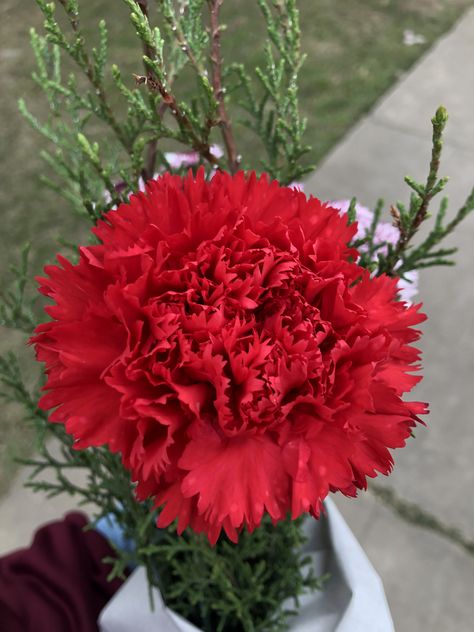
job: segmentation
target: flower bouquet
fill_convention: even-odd
[[[296,0],[257,0],[267,31],[263,65],[252,72],[233,60],[225,64],[221,52],[221,0],[161,0],[153,27],[147,0],[125,0],[143,53],[144,70],[126,79],[115,65],[107,74],[107,28],[101,21],[99,45],[90,52],[80,22],[78,0],[59,0],[64,16],[58,17],[54,5],[36,0],[45,17],[46,36],[31,32],[39,70],[36,77],[50,103],[52,120],[41,124],[21,101],[21,108],[34,127],[57,146],[44,156],[62,182],[50,184],[80,213],[93,221],[89,244],[59,256],[39,280],[40,292],[49,299],[46,323],[25,302],[22,282],[3,309],[4,324],[34,332],[30,340],[47,375],[39,401],[24,385],[12,359],[1,361],[1,378],[35,421],[41,439],[39,456],[28,460],[34,468],[31,486],[52,494],[68,492],[95,506],[95,525],[114,524],[106,531],[116,546],[112,578],[139,567],[125,587],[139,591],[148,617],[147,584],[155,602],[154,629],[199,629],[205,632],[298,629],[392,629],[379,582],[372,579],[372,623],[343,619],[358,577],[346,567],[371,568],[327,496],[331,491],[354,497],[370,478],[392,471],[394,449],[404,447],[428,406],[405,397],[420,379],[417,327],[426,317],[413,302],[416,269],[450,263],[453,250],[438,245],[474,207],[474,193],[449,223],[443,222],[447,204],[444,199],[428,236],[414,246],[413,239],[447,180],[437,176],[447,113],[440,107],[433,119],[433,150],[426,184],[405,179],[412,191],[409,205],[391,206],[392,224],[381,221],[383,202],[372,213],[352,201],[326,202],[304,194],[297,182],[311,170],[298,103],[298,75],[303,64]],[[248,156],[235,131],[241,123],[261,140],[262,156]],[[316,557],[330,535],[338,565]],[[313,602],[309,621],[298,621],[299,598]],[[89,481],[82,487],[67,476],[71,468],[83,468]],[[80,70],[65,80],[60,67],[63,56]],[[346,598],[331,583],[342,567],[346,583]],[[109,129],[100,146],[92,119]],[[126,628],[110,625],[110,610],[101,617],[102,630]],[[186,100],[180,94],[192,76],[196,86]],[[58,476],[55,482],[42,481],[40,474],[49,468]],[[50,437],[60,444],[60,457],[51,450]],[[344,604],[328,618],[329,604]],[[140,620],[140,608],[133,616],[130,629]],[[171,151],[173,142],[181,144],[181,154]]]

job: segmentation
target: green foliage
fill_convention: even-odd
[[[7,401],[16,402],[21,404],[24,409],[26,420],[38,422],[38,430],[43,428],[47,421],[47,415],[37,407],[38,393],[38,389],[32,393],[25,383],[21,371],[17,357],[11,352],[0,357],[0,382],[1,388],[0,393],[0,397]],[[39,436],[43,434],[42,431]]]
[[[380,198],[377,202],[373,212],[374,214],[372,222],[364,237],[354,241],[353,246],[357,248],[364,247],[361,251],[361,255],[359,261],[360,265],[374,272],[377,268],[377,257],[381,248],[383,248],[383,244],[376,243],[376,230],[381,218],[384,202]],[[349,221],[352,223],[355,219],[355,213],[349,209]],[[355,197],[351,201],[351,207],[355,202]]]
[[[284,184],[289,184],[312,171],[314,167],[301,165],[300,160],[311,148],[304,143],[303,137],[306,127],[306,120],[300,118],[298,103],[298,76],[305,59],[301,52],[299,20],[299,15],[295,0],[272,0],[271,5],[265,0],[258,0],[258,4],[265,19],[268,37],[265,47],[265,66],[256,68],[255,73],[260,83],[260,91],[254,84],[249,73],[242,64],[233,64],[229,70],[229,75],[238,77],[234,89],[240,97],[238,103],[248,116],[241,121],[261,138],[268,156],[262,163],[263,169]]]
[[[397,244],[376,244],[374,240],[383,207],[383,200],[379,200],[374,212],[374,221],[364,237],[354,243],[355,247],[363,246],[368,250],[362,254],[360,261],[361,265],[372,270],[378,275],[385,273],[390,275],[401,276],[412,270],[441,265],[453,266],[455,262],[450,257],[457,252],[457,247],[435,249],[443,239],[451,233],[466,216],[474,210],[474,187],[462,207],[457,211],[453,219],[447,225],[444,221],[448,206],[448,200],[445,196],[441,201],[433,226],[428,235],[420,244],[414,245],[413,240],[421,225],[430,218],[430,205],[434,197],[443,191],[448,181],[447,177],[438,178],[443,142],[443,135],[448,118],[446,109],[440,106],[432,119],[432,148],[428,176],[425,184],[419,183],[409,176],[405,176],[405,181],[412,190],[408,206],[400,202],[391,207],[391,215],[400,235]],[[387,246],[387,255],[379,252],[385,245]],[[378,258],[378,264],[373,262]]]
[[[427,180],[425,185],[417,182],[412,178],[408,176],[404,179],[412,191],[409,206],[399,203],[391,209],[394,222],[400,233],[398,243],[393,247],[389,248],[388,254],[385,259],[380,261],[379,272],[392,273],[400,260],[404,260],[407,255],[409,243],[423,222],[427,219],[430,202],[436,195],[444,189],[448,179],[444,178],[438,179],[438,174],[443,143],[442,138],[448,117],[445,108],[440,107],[432,119],[433,134],[432,139],[432,152]],[[416,251],[411,254],[413,261],[417,260]],[[445,263],[440,258],[436,263]],[[402,261],[402,266],[406,262]]]
[[[36,300],[30,301],[25,295],[26,289],[28,284],[31,280],[28,262],[31,244],[27,244],[22,250],[19,264],[10,266],[10,271],[13,276],[13,281],[10,287],[4,290],[0,288],[0,325],[12,328],[27,333],[31,332],[35,325],[35,319],[33,311]]]
[[[305,543],[301,528],[302,520],[293,521],[289,518],[273,527],[270,518],[266,517],[259,528],[251,534],[242,532],[238,546],[221,537],[215,548],[211,548],[203,537],[187,532],[179,540],[168,533],[162,542],[153,547],[161,589],[168,605],[207,632],[244,632],[279,630],[287,629],[287,619],[298,606],[298,597],[309,590],[322,589],[324,578],[316,578],[309,566],[311,558],[295,554]],[[183,595],[188,596],[183,604]]]
[[[220,38],[226,27],[219,22],[222,0],[160,0],[156,7],[159,26],[150,24],[148,1],[123,0],[130,10],[130,20],[144,54],[134,77],[124,77],[118,64],[109,63],[107,26],[103,19],[98,24],[98,45],[89,48],[81,26],[79,0],[60,0],[58,8],[44,0],[36,0],[44,16],[45,36],[31,30],[31,42],[37,65],[34,80],[41,87],[49,104],[50,114],[48,121],[40,121],[29,110],[24,100],[20,100],[20,109],[29,122],[51,145],[42,155],[56,177],[44,177],[43,181],[66,199],[78,213],[87,214],[94,221],[104,212],[127,197],[127,190],[120,191],[115,185],[124,180],[132,191],[138,188],[139,178],[148,179],[161,167],[168,167],[164,154],[167,143],[176,142],[199,153],[203,164],[225,168],[233,172],[239,167],[264,169],[284,183],[290,183],[311,169],[300,162],[308,149],[302,139],[305,127],[298,110],[298,74],[304,59],[300,51],[300,34],[295,0],[272,0],[271,6],[264,0],[259,1],[269,38],[265,46],[265,67],[250,71],[243,66],[224,65],[220,50]],[[233,127],[228,110],[229,102],[238,106],[245,115],[241,123],[254,130],[267,152],[266,160],[247,159],[239,154]],[[226,152],[225,158],[219,161],[210,150],[212,136],[215,141],[220,133]],[[196,81],[193,97],[183,100],[180,96],[180,81]],[[108,192],[109,202],[105,203],[104,190]],[[59,9],[66,15],[65,27]],[[139,73],[143,63],[144,74]]]

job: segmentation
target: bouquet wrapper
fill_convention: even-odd
[[[290,631],[295,632],[394,632],[394,627],[381,580],[333,502],[328,498],[325,502],[326,516],[317,521],[308,519],[305,524],[308,541],[304,551],[311,556],[317,576],[328,572],[330,576],[324,590],[302,596],[298,615],[290,620]],[[146,576],[143,568],[137,568],[99,615],[99,632],[157,632],[202,632],[201,630],[166,607],[159,591],[153,588],[154,610],[151,610]]]

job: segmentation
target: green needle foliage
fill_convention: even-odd
[[[139,51],[133,76],[109,60],[107,24],[102,19],[97,26],[95,46],[89,44],[82,26],[79,0],[58,0],[57,6],[45,0],[35,0],[44,17],[44,35],[31,30],[31,42],[37,65],[33,78],[50,106],[48,120],[38,120],[22,99],[18,105],[29,124],[46,139],[42,156],[49,170],[43,181],[63,198],[64,205],[95,223],[102,214],[121,202],[144,181],[169,168],[165,153],[172,148],[195,151],[209,175],[216,168],[234,172],[241,168],[264,171],[287,186],[312,170],[305,161],[310,150],[304,139],[306,121],[299,115],[298,80],[304,61],[301,47],[297,0],[256,0],[268,34],[263,44],[263,63],[254,69],[221,55],[221,41],[226,32],[219,16],[223,0],[122,0],[129,9],[129,28],[135,32]],[[23,405],[26,420],[37,428],[37,456],[25,461],[33,470],[29,486],[50,496],[68,492],[93,508],[96,520],[112,515],[132,545],[132,550],[117,550],[112,575],[123,575],[130,564],[144,565],[151,585],[159,586],[168,605],[206,631],[273,631],[285,629],[291,606],[306,591],[322,587],[308,567],[308,560],[301,552],[304,542],[300,522],[288,519],[274,527],[268,519],[252,534],[242,533],[237,546],[222,537],[213,549],[204,538],[189,531],[177,538],[174,526],[162,531],[155,528],[156,513],[149,503],[137,503],[129,475],[118,456],[104,448],[76,451],[62,426],[49,423],[47,414],[37,408],[39,389],[26,386],[15,354],[0,357],[0,396]],[[376,274],[403,275],[413,269],[451,264],[455,249],[438,246],[474,208],[474,188],[452,220],[445,222],[448,204],[443,197],[429,235],[419,245],[413,242],[421,225],[430,218],[432,200],[445,188],[447,179],[438,177],[443,134],[448,117],[443,107],[433,117],[433,147],[426,184],[405,178],[412,192],[408,206],[398,202],[390,211],[401,236],[394,246],[374,243],[384,203],[377,203],[372,224],[365,236],[353,245],[363,247],[359,263]],[[38,321],[36,302],[30,299],[28,248],[23,251],[20,262],[11,268],[12,280],[0,297],[0,324],[30,335]],[[239,142],[241,126],[250,129],[261,142],[262,155],[248,155]],[[84,471],[84,484],[74,483],[69,474],[74,468]],[[221,159],[211,149],[215,142],[225,149]],[[355,199],[349,209],[350,222],[355,220]],[[192,97],[182,89],[194,85]]]
[[[310,149],[302,142],[306,122],[300,118],[298,106],[298,75],[304,60],[300,50],[300,31],[295,0],[258,0],[269,38],[265,44],[265,66],[249,70],[241,64],[224,64],[220,49],[221,37],[226,27],[220,23],[221,0],[159,0],[154,7],[158,25],[152,25],[148,0],[123,0],[130,10],[130,25],[135,31],[143,52],[134,76],[124,76],[118,65],[109,61],[107,25],[103,19],[98,24],[98,44],[89,48],[81,25],[79,0],[59,0],[59,8],[45,0],[35,0],[44,16],[45,36],[31,30],[31,42],[38,68],[33,78],[43,91],[50,107],[49,121],[39,121],[29,110],[24,100],[20,100],[20,110],[35,129],[44,136],[50,147],[41,154],[56,177],[45,177],[44,182],[65,198],[76,211],[97,220],[101,213],[126,199],[129,191],[138,189],[140,178],[149,179],[161,168],[169,167],[163,152],[168,143],[178,143],[186,149],[196,151],[207,168],[216,166],[234,172],[239,168],[264,170],[287,185],[312,169],[300,161]],[[261,140],[268,157],[260,159],[249,157],[238,147],[234,127],[249,126]],[[212,141],[222,143],[227,152],[221,161],[211,153]],[[181,96],[183,82],[196,84],[193,97],[185,100]],[[233,123],[230,118],[229,105],[242,113]],[[120,180],[128,185],[120,190],[116,185]],[[109,203],[105,203],[104,191],[108,192]]]
[[[205,631],[225,632],[286,630],[288,617],[298,611],[298,596],[309,590],[322,589],[325,578],[316,578],[310,566],[311,558],[294,554],[306,542],[301,530],[302,519],[293,522],[290,518],[274,526],[268,516],[254,533],[243,532],[237,546],[224,539],[219,540],[215,548],[211,548],[203,537],[187,532],[179,539],[167,534],[161,543],[152,546],[150,551],[157,562],[157,571],[162,592],[167,604]],[[189,596],[187,603],[183,604],[183,595]]]
[[[10,265],[10,271],[13,277],[13,281],[9,289],[5,289],[0,288],[0,325],[16,329],[30,335],[36,324],[36,320],[33,311],[36,300],[29,300],[25,295],[27,286],[31,280],[28,263],[31,244],[27,244],[22,250],[19,265]]]
[[[432,148],[428,176],[425,184],[419,183],[409,176],[405,176],[405,181],[412,191],[408,205],[398,202],[390,208],[394,225],[399,229],[399,239],[395,245],[375,243],[376,230],[382,214],[383,200],[379,200],[375,208],[373,222],[363,238],[356,241],[354,247],[365,247],[360,260],[361,265],[374,271],[377,275],[384,274],[403,277],[404,274],[412,270],[442,265],[452,266],[456,264],[450,257],[457,252],[457,248],[437,248],[441,241],[452,232],[465,217],[474,210],[474,187],[463,205],[449,222],[445,224],[445,218],[448,207],[448,199],[443,196],[435,217],[434,224],[427,237],[420,244],[414,244],[413,240],[422,224],[431,218],[430,207],[434,197],[443,191],[448,181],[447,177],[438,177],[443,144],[443,135],[448,118],[446,109],[440,106],[432,119]],[[377,252],[386,246],[387,254]],[[378,258],[378,264],[373,262]]]

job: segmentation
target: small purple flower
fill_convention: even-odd
[[[374,245],[387,244],[395,245],[399,237],[399,232],[397,228],[388,222],[379,222],[375,230],[374,241]],[[355,239],[361,239],[365,237],[371,226],[374,218],[374,214],[371,210],[356,203],[355,208],[356,218],[358,225],[358,230]],[[338,209],[343,213],[348,211],[350,204],[350,200],[339,200],[330,203],[331,205]],[[387,246],[376,251],[387,255]],[[366,247],[362,246],[359,250],[366,250]]]
[[[387,222],[379,222],[376,228],[374,238],[374,245],[382,245],[374,254],[374,261],[377,261],[377,257],[378,253],[386,255],[388,251],[388,244],[396,245],[399,237],[399,229]],[[401,300],[411,304],[413,299],[418,292],[418,282],[419,276],[417,270],[406,272],[404,278],[400,278],[398,282]],[[357,203],[355,204],[355,212],[358,229],[354,239],[361,239],[365,237],[371,226],[374,218],[374,213],[369,209]],[[350,200],[338,200],[331,202],[332,206],[339,209],[341,213],[347,212],[350,205]],[[367,246],[363,245],[358,248],[362,252],[367,252]]]
[[[166,152],[165,157],[171,169],[176,170],[181,168],[198,164],[200,159],[199,153],[195,151],[188,152]],[[211,145],[210,150],[211,154],[216,158],[221,158],[223,155],[223,149],[218,145]]]
[[[193,152],[166,152],[165,157],[171,169],[176,170],[180,169],[182,167],[191,166],[197,164],[199,161],[199,152],[191,151]]]

